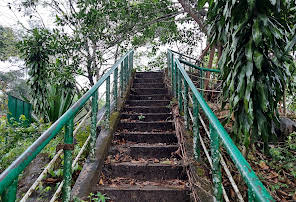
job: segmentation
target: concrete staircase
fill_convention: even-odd
[[[170,97],[164,84],[162,72],[136,72],[130,95],[121,114],[120,124],[116,133],[115,133],[111,149],[105,163],[99,182],[94,186],[93,193],[100,192],[107,195],[111,201],[122,201],[126,202],[139,201],[160,201],[164,202],[183,201],[190,201],[189,191],[186,174],[182,160],[178,155],[174,153],[178,148],[170,106]]]

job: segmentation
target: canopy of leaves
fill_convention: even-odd
[[[181,12],[172,6],[171,2],[167,0],[143,1],[127,1],[123,0],[111,1],[94,0],[72,1],[61,3],[54,0],[52,1],[42,1],[43,5],[54,11],[56,18],[55,25],[57,26],[52,30],[41,28],[36,28],[19,44],[19,48],[29,70],[29,83],[32,93],[34,109],[40,114],[45,114],[49,109],[48,97],[50,84],[56,86],[60,89],[74,89],[75,80],[76,76],[83,76],[87,78],[91,87],[96,82],[107,69],[105,63],[110,67],[113,62],[109,59],[116,59],[121,53],[126,51],[130,46],[137,47],[150,42],[155,46],[173,41],[177,36],[177,25],[172,19]],[[40,1],[24,1],[21,8],[35,10]]]
[[[19,45],[19,49],[24,59],[29,70],[29,76],[28,85],[31,91],[34,109],[37,114],[42,116],[44,120],[55,121],[58,117],[52,115],[51,111],[59,112],[57,113],[60,114],[59,110],[54,109],[58,106],[52,105],[52,102],[59,102],[55,96],[56,95],[60,95],[59,99],[72,100],[74,85],[74,78],[72,72],[75,65],[67,63],[67,60],[52,57],[59,54],[62,56],[71,52],[71,49],[67,49],[63,44],[65,38],[60,39],[58,34],[49,32],[48,30],[41,30],[35,29],[32,35],[24,39]],[[60,89],[59,93],[55,93],[56,89]],[[71,103],[66,105],[69,107]]]
[[[295,46],[296,41],[295,32],[296,27],[295,22],[296,17],[295,6],[295,2],[287,0],[283,1],[267,0],[248,0],[236,1],[221,0],[217,1],[199,1],[201,6],[208,2],[210,6],[208,11],[209,33],[209,39],[212,44],[220,43],[224,45],[223,53],[218,65],[222,69],[224,84],[224,101],[229,102],[234,118],[235,123],[233,128],[237,141],[242,143],[248,148],[251,141],[258,139],[264,141],[266,147],[268,141],[272,140],[278,120],[278,103],[282,99],[284,88],[289,81],[290,77],[289,71],[294,64],[290,53]]]
[[[0,60],[4,61],[5,60],[12,56],[16,56],[17,54],[16,44],[17,42],[15,35],[12,29],[7,27],[4,27],[0,25]]]

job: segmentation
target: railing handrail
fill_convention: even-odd
[[[110,70],[101,77],[97,83],[93,86],[75,103],[56,121],[44,132],[42,134],[39,138],[20,155],[12,164],[1,173],[0,178],[0,193],[2,193],[6,187],[10,185],[18,176],[28,165],[40,152],[60,131],[66,124],[69,120],[73,118],[76,114],[84,105],[98,89],[103,83],[113,72],[125,59],[128,55],[134,51],[133,48],[124,55],[112,66]]]
[[[187,61],[180,59],[177,60],[181,61],[179,62],[185,64],[189,66],[199,70],[212,72],[216,73],[220,73],[222,72],[218,69],[212,69],[201,67],[194,65],[191,63]]]
[[[249,164],[243,156],[232,140],[227,132],[219,121],[202,96],[198,91],[194,84],[181,64],[179,58],[174,58],[174,63],[176,63],[176,67],[179,69],[191,90],[197,101],[199,105],[202,109],[207,117],[209,121],[218,134],[231,158],[243,177],[243,178],[247,185],[251,189],[254,194],[256,199],[262,201],[274,201],[274,200],[269,193],[262,183],[256,175]]]
[[[195,58],[192,57],[185,54],[181,53],[180,52],[169,49],[168,50],[176,54],[186,57],[190,59],[192,59],[201,63],[201,61],[199,59]]]

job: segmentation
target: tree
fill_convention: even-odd
[[[17,40],[15,35],[12,29],[7,27],[4,27],[0,25],[0,60],[3,61],[8,59],[9,57],[18,55],[17,54],[17,51],[16,46]]]
[[[24,78],[24,74],[22,70],[13,70],[15,71],[3,72],[0,71],[0,110],[6,113],[7,112],[8,96],[6,95],[10,94],[19,98],[26,100],[30,99],[29,98],[26,82]]]
[[[234,116],[234,124],[233,128],[236,141],[243,144],[247,150],[254,140],[262,140],[264,143],[264,148],[267,153],[268,141],[274,140],[275,128],[278,124],[278,102],[282,99],[284,88],[289,81],[289,70],[294,63],[290,53],[295,46],[296,41],[295,30],[295,2],[290,1],[260,0],[246,1],[229,1],[225,0],[213,1],[214,0],[204,1],[198,1],[202,7],[207,2],[209,6],[207,17],[209,38],[212,44],[220,43],[224,45],[222,57],[219,62],[219,66],[222,70],[224,85],[223,91],[224,95],[224,103],[229,102],[231,112]]]
[[[177,25],[172,19],[181,12],[174,9],[169,1],[158,0],[153,2],[147,0],[138,2],[134,2],[121,0],[113,2],[97,0],[95,1],[63,1],[65,5],[54,0],[41,2],[56,14],[55,28],[51,30],[43,27],[44,23],[32,30],[19,46],[23,57],[29,70],[29,85],[32,91],[34,100],[33,104],[38,114],[46,114],[49,108],[47,101],[48,97],[48,85],[55,85],[73,88],[76,76],[83,76],[88,78],[90,86],[94,85],[95,81],[99,79],[108,69],[120,53],[124,52],[131,46],[137,47],[150,42],[156,45],[163,44],[172,41],[177,35]],[[20,5],[24,12],[30,9],[29,16],[39,16],[31,14],[37,10],[39,1],[25,1]]]

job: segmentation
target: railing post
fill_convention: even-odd
[[[132,52],[131,55],[131,69],[133,69],[133,57],[134,59],[133,55],[134,57],[134,52]]]
[[[106,120],[109,121],[110,117],[110,110],[111,112],[110,107],[110,77],[109,75],[106,79]]]
[[[183,111],[182,108],[183,110],[182,105],[183,101],[182,92],[182,77],[181,73],[177,68],[177,86],[176,93],[178,100],[179,111],[180,113]]]
[[[120,94],[122,98],[123,96],[124,89],[123,84],[123,68],[124,70],[123,66],[124,68],[123,62],[122,60],[121,64],[120,73]]]
[[[117,111],[118,99],[118,94],[117,96],[118,88],[118,69],[117,67],[114,71],[114,82],[113,89],[115,106],[114,107],[115,111]]]
[[[204,98],[204,90],[203,92],[204,88],[204,74],[203,70],[200,70],[201,76],[200,83],[200,87],[202,90],[201,89],[201,94]]]
[[[252,188],[248,188],[248,202],[255,202],[254,194],[253,193]]]
[[[200,159],[200,146],[199,129],[199,107],[197,99],[194,94],[193,97],[193,130],[193,142],[194,156],[197,161],[201,160]]]
[[[91,121],[91,129],[90,146],[90,155],[92,159],[95,157],[95,150],[96,134],[97,136],[96,131],[97,118],[98,104],[98,90],[96,90],[92,96],[92,104]]]
[[[14,202],[16,199],[17,190],[18,182],[18,178],[14,180],[3,192],[1,196],[2,200],[2,201],[9,202]]]
[[[127,65],[126,58],[124,59],[123,72],[123,79],[124,83],[123,81],[124,88],[124,92],[126,89],[127,75]]]
[[[184,115],[186,127],[186,129],[189,129],[189,118],[188,103],[188,84],[184,78],[183,82],[184,80]]]
[[[168,76],[170,79],[170,58],[169,51],[167,51],[167,66]]]
[[[173,55],[174,54],[170,53],[171,57],[171,61],[170,65],[171,71],[171,77],[172,91],[173,91],[174,77],[174,66]]]
[[[177,89],[178,91],[177,87],[178,77],[178,72],[177,63],[174,63],[174,85],[173,83],[174,89],[173,87],[174,91],[175,92],[173,92],[176,98],[178,99]]]
[[[131,75],[131,63],[130,59],[131,59],[130,55],[127,55],[127,65],[128,69],[127,67],[128,73],[127,82],[127,84]]]
[[[211,147],[211,156],[213,168],[212,169],[213,190],[213,193],[216,200],[218,202],[222,201],[222,182],[221,167],[220,163],[219,146],[219,137],[216,131],[213,127],[211,123],[210,125],[210,129]]]
[[[72,174],[72,152],[74,148],[73,139],[73,132],[74,124],[73,117],[71,117],[69,121],[67,123],[65,127],[64,147],[64,163],[63,176],[64,180],[63,191],[63,201],[66,202],[70,201],[71,190]]]

